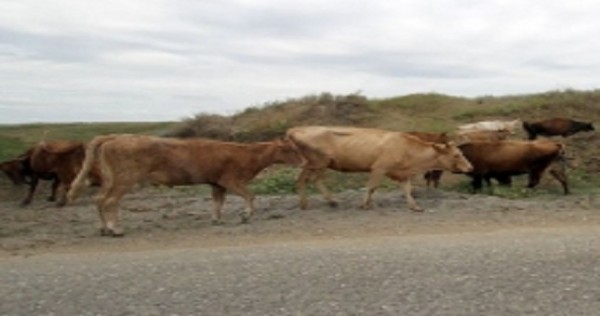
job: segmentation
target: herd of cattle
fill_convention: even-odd
[[[369,172],[369,177],[362,207],[370,208],[372,194],[384,176],[402,184],[408,206],[415,211],[423,211],[412,196],[411,178],[423,173],[428,185],[437,186],[443,171],[465,174],[472,178],[473,191],[481,189],[484,181],[490,186],[492,178],[504,185],[511,185],[511,176],[529,174],[528,188],[536,187],[546,169],[561,183],[565,194],[570,193],[564,167],[564,144],[548,139],[535,139],[539,136],[568,136],[578,132],[595,130],[592,124],[561,118],[556,118],[537,122],[505,121],[484,121],[461,126],[453,133],[401,132],[377,129],[349,127],[305,126],[290,128],[281,140],[245,144],[196,138],[190,139],[179,139],[127,134],[97,136],[87,144],[75,141],[40,142],[16,158],[0,163],[0,168],[15,185],[29,183],[29,191],[22,204],[30,204],[39,179],[52,181],[51,201],[58,199],[59,206],[72,202],[86,185],[100,185],[97,201],[102,235],[120,236],[124,233],[118,222],[118,203],[135,184],[144,183],[167,186],[205,184],[211,185],[213,202],[212,223],[219,223],[226,192],[233,192],[245,199],[246,209],[241,215],[244,223],[254,214],[253,195],[247,188],[247,184],[262,170],[275,163],[285,163],[300,167],[301,171],[296,181],[296,187],[302,209],[307,209],[306,184],[313,183],[332,207],[338,203],[323,182],[324,174],[327,169],[345,172]],[[507,139],[521,126],[527,133],[529,140]],[[553,163],[559,167],[549,168]]]

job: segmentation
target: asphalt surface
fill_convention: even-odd
[[[485,233],[375,237],[350,239],[301,241],[238,247],[204,247],[184,249],[162,249],[150,251],[56,254],[0,259],[0,311],[2,315],[598,315],[600,311],[600,226],[509,230]]]

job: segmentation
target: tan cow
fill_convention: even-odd
[[[181,185],[210,184],[212,188],[212,196],[214,204],[212,216],[213,223],[219,223],[221,218],[221,210],[227,191],[231,191],[243,197],[246,203],[246,210],[241,215],[243,223],[247,221],[254,212],[253,194],[245,187],[259,172],[274,163],[299,163],[300,159],[294,148],[288,143],[280,140],[250,144],[243,144],[202,139],[170,139],[150,136],[132,135],[110,135],[95,137],[89,144],[82,169],[73,183],[68,195],[69,201],[73,201],[82,187],[91,165],[94,161],[99,160],[102,177],[102,186],[97,199],[97,205],[101,222],[101,231],[102,235],[123,236],[123,231],[118,224],[118,204],[122,197],[137,183],[145,183],[170,186]]]
[[[414,136],[405,133],[376,129],[344,127],[308,126],[293,128],[287,131],[287,137],[297,146],[298,150],[305,160],[296,184],[300,199],[300,205],[302,209],[306,209],[308,205],[305,191],[306,183],[310,180],[314,181],[317,187],[332,206],[338,204],[322,182],[323,175],[326,169],[331,169],[344,172],[369,172],[370,176],[367,186],[367,191],[362,206],[368,209],[371,205],[371,198],[382,177],[386,176],[401,183],[404,189],[405,197],[410,208],[415,211],[423,211],[412,196],[410,178],[430,170],[442,169],[459,172],[468,172],[473,168],[454,144],[437,144],[423,141]]]

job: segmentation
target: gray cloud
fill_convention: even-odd
[[[596,88],[600,71],[599,43],[593,40],[600,35],[600,4],[593,1],[481,1],[461,0],[352,2],[342,1],[199,1],[134,0],[80,1],[76,0],[44,1],[24,0],[0,4],[0,122],[175,120],[201,112],[230,113],[264,102],[322,92],[345,93],[361,91],[371,98],[427,91],[472,96],[487,94],[523,93],[570,87],[583,89]]]

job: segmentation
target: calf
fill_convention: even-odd
[[[533,188],[538,184],[545,170],[554,162],[561,159],[564,152],[564,145],[547,140],[526,141],[518,140],[505,140],[507,141],[489,142],[474,142],[463,144],[459,146],[464,155],[472,164],[473,170],[467,173],[472,179],[472,186],[474,191],[480,190],[482,186],[482,180],[486,180],[490,184],[489,178],[495,178],[504,184],[510,184],[510,177],[515,175],[528,174],[529,178],[528,188]],[[551,170],[552,176],[561,183],[565,194],[569,194],[569,189],[566,176],[563,170]]]
[[[591,122],[582,122],[564,118],[555,118],[551,119],[543,120],[535,122],[523,122],[523,128],[527,133],[530,140],[536,139],[538,135],[545,136],[558,136],[567,137],[579,132],[591,131],[595,130]]]
[[[409,206],[414,212],[423,210],[416,202],[412,196],[410,178],[425,171],[442,169],[453,171],[468,172],[472,167],[455,145],[449,144],[440,144],[425,142],[414,136],[404,133],[375,129],[344,127],[308,126],[289,129],[286,134],[287,138],[292,141],[305,160],[302,165],[303,169],[298,178],[296,184],[297,190],[300,197],[300,205],[303,210],[307,208],[307,202],[305,188],[308,181],[314,181],[317,187],[332,206],[338,205],[333,196],[323,184],[322,179],[326,168],[344,172],[369,172],[370,176],[367,185],[367,190],[362,206],[368,209],[371,205],[371,198],[383,175],[399,182],[403,185],[406,199]]]
[[[281,140],[270,142],[244,144],[197,139],[171,139],[138,135],[110,135],[95,137],[88,146],[83,166],[73,183],[68,195],[69,201],[73,201],[81,189],[93,163],[98,160],[102,176],[102,186],[97,199],[97,206],[101,223],[101,235],[123,236],[123,230],[118,224],[118,203],[127,192],[137,183],[145,183],[170,186],[181,185],[208,184],[212,186],[213,210],[212,215],[213,223],[218,224],[221,218],[221,210],[227,191],[231,191],[243,197],[246,203],[246,212],[241,214],[242,222],[246,222],[254,212],[253,195],[246,186],[260,171],[275,163],[299,163],[300,159],[293,147]]]

